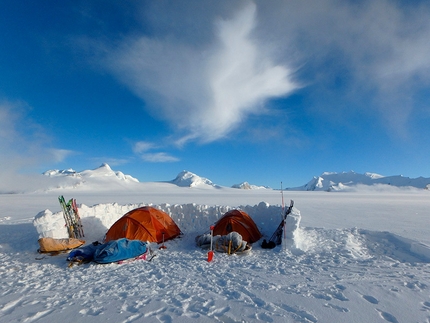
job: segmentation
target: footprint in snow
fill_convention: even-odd
[[[329,303],[327,303],[323,305],[326,307],[331,308],[332,308],[339,312],[344,313],[349,312],[349,309],[344,307],[339,306]]]
[[[23,321],[28,322],[33,322],[37,321],[42,318],[46,316],[55,310],[51,309],[49,310],[47,310],[38,312],[31,316],[28,317]]]
[[[139,320],[141,318],[142,314],[135,314],[133,315],[132,315],[128,317],[123,321],[120,323],[129,323]]]
[[[371,296],[367,295],[362,295],[363,298],[367,301],[373,304],[377,304],[380,302],[377,299]]]
[[[318,321],[318,320],[314,315],[309,312],[308,311],[292,307],[288,305],[284,304],[280,304],[277,306],[288,312],[292,314],[296,322],[312,322],[314,323]]]
[[[167,323],[171,323],[173,321],[171,316],[166,314],[164,314],[157,317],[157,319],[161,322]]]
[[[265,322],[273,322],[273,319],[271,317],[264,313],[261,313],[256,315],[258,320]]]
[[[423,308],[428,311],[430,311],[430,302],[424,301],[426,302],[422,302]]]
[[[12,313],[15,308],[21,305],[23,301],[22,302],[23,297],[19,298],[17,300],[11,301],[4,305],[3,308],[0,309],[0,313],[8,314]]]
[[[384,319],[388,322],[395,323],[399,323],[395,316],[387,312],[382,311],[378,309],[376,309],[382,318]]]

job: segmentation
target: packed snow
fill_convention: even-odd
[[[20,194],[0,194],[0,255],[1,259],[0,322],[295,322],[430,322],[430,241],[428,230],[430,202],[429,191],[423,189],[373,190],[349,192],[303,191],[245,190],[207,185],[183,187],[170,183],[140,183],[121,179],[116,176],[106,177],[99,173],[78,186],[64,185],[54,173],[55,186],[45,190]],[[101,265],[93,263],[68,268],[67,253],[52,256],[38,253],[38,238],[46,236],[58,238],[68,237],[58,199],[59,195],[77,199],[87,244],[102,240],[108,228],[129,210],[145,205],[151,205],[166,211],[184,232],[181,237],[164,243],[168,249],[159,249],[157,244],[149,244],[156,255],[152,260],[137,260],[129,263]],[[207,251],[196,246],[194,237],[203,233],[227,211],[236,208],[242,209],[254,219],[266,239],[270,237],[281,220],[282,200],[296,202],[292,214],[288,215],[286,237],[282,245],[270,250],[260,248],[261,241],[253,244],[251,252],[243,255],[216,253],[212,262],[207,262]]]

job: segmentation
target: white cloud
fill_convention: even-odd
[[[52,155],[52,159],[54,163],[58,163],[64,161],[69,156],[75,154],[75,152],[71,150],[61,149],[48,149],[47,152],[51,157]]]
[[[428,2],[420,2],[377,0],[350,1],[332,0],[315,1],[307,0],[299,1],[275,1],[270,4],[260,2],[262,26],[261,35],[268,35],[280,48],[280,55],[289,52],[304,68],[296,74],[302,81],[312,85],[312,91],[317,95],[312,103],[320,109],[320,116],[328,118],[343,116],[349,117],[355,113],[353,105],[359,103],[357,107],[374,119],[375,115],[384,120],[380,123],[390,132],[402,136],[407,132],[408,122],[416,104],[414,94],[430,85],[430,6]],[[325,99],[330,95],[335,103],[330,106]]]
[[[145,141],[138,141],[140,142],[136,142],[133,147],[133,152],[139,154],[137,153],[141,153],[147,151],[156,147],[154,143],[149,142]]]
[[[179,161],[179,159],[164,152],[158,152],[156,153],[146,153],[141,155],[141,157],[144,161],[157,163],[160,162],[174,162]]]
[[[257,114],[267,112],[262,105],[269,99],[289,94],[298,87],[291,79],[292,71],[285,65],[275,64],[267,55],[266,48],[253,37],[253,32],[256,25],[256,6],[251,2],[231,19],[218,20],[214,28],[215,36],[209,43],[187,44],[173,37],[155,38],[141,37],[124,41],[120,48],[112,51],[105,60],[111,70],[140,97],[148,102],[147,107],[155,114],[167,121],[185,134],[180,141],[185,142],[192,139],[209,142],[226,136],[250,114]]]
[[[147,11],[145,24],[152,25],[151,36],[131,37],[126,39],[115,49],[105,49],[104,64],[138,96],[144,100],[151,113],[173,125],[182,136],[176,143],[183,144],[190,140],[209,142],[228,136],[235,128],[242,126],[250,115],[271,112],[264,104],[272,98],[289,95],[301,84],[312,85],[311,100],[301,113],[340,122],[353,118],[358,109],[372,117],[376,114],[391,133],[404,133],[410,116],[414,110],[414,94],[430,85],[430,6],[428,2],[418,2],[379,0],[345,1],[337,0],[264,1],[241,2],[219,1],[211,7],[198,5],[191,0],[193,11],[187,10],[187,2],[176,1],[175,6],[182,9],[172,13],[169,2],[146,8],[159,14],[166,12],[162,19],[154,19]]]
[[[149,152],[155,150],[160,149],[160,147],[154,143],[146,141],[139,141],[133,144],[133,152],[139,156],[143,160],[148,162],[159,163],[170,162],[174,162],[179,161],[179,159],[165,152]]]

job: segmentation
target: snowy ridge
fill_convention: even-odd
[[[75,178],[86,179],[96,177],[110,177],[119,180],[127,182],[128,181],[135,182],[139,182],[137,179],[129,175],[125,175],[120,171],[113,171],[109,165],[104,163],[99,167],[92,170],[85,170],[81,172],[77,172],[71,168],[66,170],[49,170],[43,173],[43,175],[51,177],[71,177]]]
[[[241,182],[243,183],[233,185],[232,188],[243,189],[247,190],[254,189],[270,189],[270,187],[264,186],[262,186],[252,185],[247,182]]]
[[[321,176],[315,177],[306,184],[302,186],[294,188],[288,188],[288,190],[305,191],[350,191],[362,189],[367,189],[370,187],[381,190],[392,188],[407,188],[430,189],[430,178],[421,177],[413,179],[401,175],[395,176],[384,176],[373,173],[360,174],[353,171],[348,172],[336,173],[325,172],[320,175]]]
[[[42,174],[51,179],[47,187],[40,190],[44,191],[48,191],[56,189],[90,189],[90,187],[98,187],[98,189],[112,189],[112,187],[123,188],[134,188],[139,181],[135,178],[129,175],[126,175],[120,171],[113,171],[108,164],[104,163],[98,168],[91,170],[86,170],[79,172],[77,172],[71,168],[66,170],[48,170]]]
[[[219,186],[215,184],[207,178],[201,177],[191,172],[185,170],[181,172],[180,172],[174,180],[170,181],[170,183],[174,184],[181,187],[202,187],[206,186],[219,187]]]
[[[333,172],[324,172],[319,176],[314,176],[306,185],[285,189],[292,191],[346,191],[371,190],[384,191],[382,190],[408,189],[412,188],[419,189],[430,189],[430,178],[426,178],[422,177],[414,178],[405,177],[401,175],[393,176],[384,176],[374,173],[367,172],[363,174],[352,171],[339,173]],[[71,188],[75,189],[88,190],[91,185],[97,185],[102,190],[109,186],[114,185],[117,189],[134,190],[138,190],[141,183],[135,178],[120,171],[113,171],[108,164],[104,164],[93,170],[86,170],[78,172],[70,168],[65,170],[48,170],[42,174],[51,180],[47,184],[45,180],[40,182],[47,187],[39,189],[45,191],[57,189],[67,189]],[[185,170],[177,175],[175,179],[166,182],[180,187],[201,188],[221,188],[222,186],[215,184],[207,178],[198,175],[189,171]],[[270,187],[253,185],[246,181],[239,184],[234,184],[231,188],[250,190],[271,189]]]

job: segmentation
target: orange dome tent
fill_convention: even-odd
[[[262,236],[257,226],[248,214],[243,211],[239,210],[232,210],[226,213],[225,213],[223,217],[218,220],[214,227],[213,235],[220,235],[224,236],[234,231],[239,233],[242,237],[242,239],[249,243],[253,243],[259,240]]]
[[[182,233],[179,228],[170,216],[166,213],[153,207],[145,206],[130,211],[123,216],[113,224],[106,234],[105,242],[122,238],[160,243],[163,241],[163,233],[165,241],[175,238]]]

